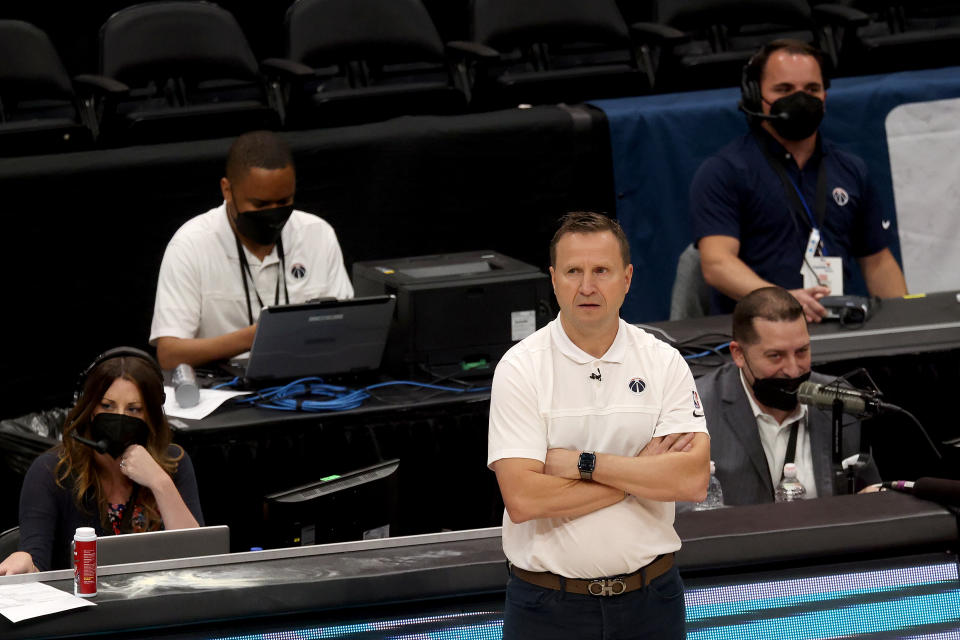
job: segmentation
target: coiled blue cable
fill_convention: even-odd
[[[319,377],[306,377],[291,382],[286,385],[266,388],[248,396],[238,399],[236,403],[254,405],[262,408],[287,411],[341,411],[357,408],[371,397],[369,391],[390,386],[404,385],[456,393],[471,393],[487,391],[490,387],[459,388],[408,381],[394,381],[379,383],[355,390],[345,387],[327,384]],[[330,400],[302,399],[302,398],[326,397]]]
[[[719,351],[729,346],[730,342],[729,341],[715,347],[714,349],[710,350],[706,350],[698,353],[685,356],[684,357],[685,360],[690,360],[699,358],[714,354]]]
[[[215,385],[210,388],[214,389],[221,389],[234,386],[239,382],[239,376],[232,378],[232,380]]]

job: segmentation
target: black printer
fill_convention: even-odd
[[[491,374],[496,363],[511,346],[547,324],[555,314],[550,278],[535,267],[492,251],[476,251],[358,262],[353,265],[353,285],[357,296],[392,294],[397,298],[395,317],[384,357],[384,369],[406,374],[420,367],[441,375]]]

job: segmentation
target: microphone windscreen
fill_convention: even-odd
[[[924,477],[917,479],[914,484],[913,492],[917,497],[948,505],[960,506],[960,481],[940,478]]]

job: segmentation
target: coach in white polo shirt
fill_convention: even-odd
[[[673,528],[674,500],[702,501],[709,481],[709,436],[690,369],[676,350],[618,317],[632,278],[627,240],[616,221],[593,212],[566,215],[551,244],[551,278],[561,312],[556,320],[512,348],[499,363],[494,377],[490,414],[488,464],[495,471],[506,508],[503,524],[503,549],[512,566],[505,612],[503,638],[683,638],[685,617],[682,583],[672,558],[681,543]]]
[[[225,177],[219,182],[225,203],[184,223],[169,242],[161,265],[150,338],[162,367],[169,369],[185,362],[194,366],[243,354],[251,347],[260,310],[268,305],[296,303],[323,297],[348,298],[354,296],[334,230],[320,217],[292,209],[296,181],[292,155],[286,143],[273,133],[260,131],[245,134],[236,140],[228,153]]]

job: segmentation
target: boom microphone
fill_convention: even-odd
[[[799,385],[797,396],[800,403],[828,410],[832,409],[835,400],[840,400],[843,412],[859,416],[875,416],[885,412],[897,413],[906,417],[918,428],[939,460],[943,457],[936,445],[917,418],[910,412],[894,404],[881,401],[878,393],[874,392],[840,387],[833,383],[825,385],[806,381]]]
[[[919,498],[947,505],[960,506],[960,481],[928,477],[921,477],[914,482],[906,481],[884,482],[882,486],[888,489],[912,494]]]
[[[843,412],[858,415],[869,415],[874,416],[889,410],[899,410],[892,405],[882,402],[875,393],[871,392],[840,387],[834,384],[826,385],[805,381],[799,385],[797,394],[799,402],[824,409],[832,409],[835,400],[840,400],[843,406]]]
[[[71,432],[71,437],[83,444],[92,448],[98,452],[104,454],[108,452],[108,443],[106,439],[103,439],[96,441],[80,436],[78,432],[75,430]]]
[[[789,120],[789,114],[782,112],[775,115],[771,114],[766,114],[762,112],[753,111],[747,108],[741,100],[738,104],[738,109],[742,112],[752,117],[763,120]]]

